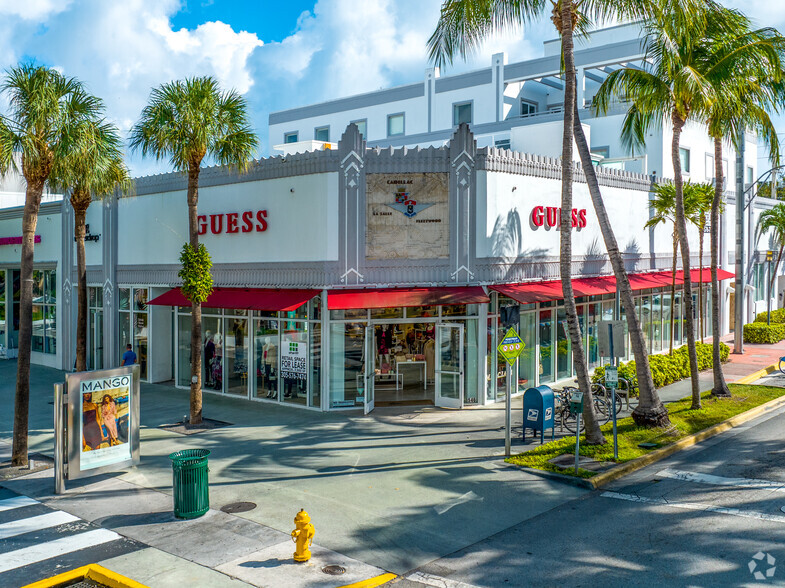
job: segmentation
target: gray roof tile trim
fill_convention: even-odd
[[[4,209],[0,209],[0,220],[23,218],[24,206],[20,206],[18,207],[13,207]],[[57,201],[53,202],[49,202],[40,204],[39,209],[39,215],[59,214],[61,211],[62,201]]]
[[[478,150],[477,165],[478,170],[492,171],[561,180],[561,159],[488,147]],[[641,191],[648,193],[652,183],[652,177],[642,174],[638,174],[612,169],[596,168],[598,181],[601,186],[615,187]],[[586,183],[585,177],[579,163],[575,164],[574,178],[576,182]]]
[[[419,147],[394,149],[393,147],[384,148],[366,149],[365,159],[366,173],[402,173],[449,172],[449,154],[446,147],[431,147],[423,149]]]
[[[418,83],[352,96],[345,98],[315,104],[271,113],[268,120],[270,125],[285,123],[313,117],[320,116],[383,104],[408,99],[421,97],[425,96],[425,82]]]
[[[435,93],[441,93],[480,85],[492,83],[492,72],[490,67],[482,70],[441,78],[435,79]]]
[[[325,150],[265,158],[253,161],[246,173],[241,174],[229,166],[215,166],[203,168],[200,174],[199,188],[229,184],[337,171],[338,167],[338,151]],[[135,178],[135,186],[127,195],[134,196],[182,190],[187,189],[187,179],[184,173],[177,172]]]

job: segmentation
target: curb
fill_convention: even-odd
[[[765,376],[778,370],[777,365],[773,364],[772,365],[757,371],[734,382],[730,382],[728,383],[741,384],[750,384]]]
[[[338,587],[339,588],[374,588],[382,585],[396,578],[398,576],[393,573],[386,573],[378,576],[354,583]]]
[[[101,584],[110,588],[147,588],[145,585],[129,579],[106,568],[97,564],[91,564],[60,574],[56,576],[29,584],[22,588],[51,588],[66,585],[70,585],[74,582],[81,580],[93,580]]]
[[[620,465],[590,478],[578,478],[544,470],[518,466],[523,470],[545,478],[551,479],[590,489],[598,489],[622,477],[658,461],[666,458],[681,450],[685,449],[705,440],[748,422],[763,414],[781,407],[785,405],[785,395],[777,398],[696,433],[683,438],[672,444]],[[772,365],[732,383],[737,384],[748,384],[778,369]]]

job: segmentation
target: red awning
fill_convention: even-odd
[[[650,272],[648,273],[628,274],[631,287],[634,291],[652,288],[658,288],[667,285],[671,283],[671,272]]]
[[[691,269],[690,272],[691,281],[694,283],[711,283],[711,268],[703,268],[702,273],[700,269]],[[722,269],[718,268],[717,272],[719,281],[734,278],[735,274]],[[677,270],[676,275],[677,283],[682,283],[684,274],[682,270]]]
[[[485,293],[482,287],[447,287],[413,288],[359,289],[333,290],[328,292],[328,309],[333,310],[340,310],[370,308],[384,308],[447,305],[487,303],[491,300]]]
[[[216,288],[202,305],[206,307],[232,309],[258,310],[269,311],[290,311],[296,309],[321,292],[319,290],[305,289],[268,289],[246,288]],[[179,288],[174,288],[147,303],[152,305],[175,306],[190,306],[190,302],[185,297]]]
[[[572,280],[573,289],[576,296],[588,296],[606,294],[615,292],[616,288],[616,279],[612,276],[603,276],[601,277],[576,279]]]
[[[542,281],[540,282],[534,282],[514,284],[493,285],[488,287],[512,299],[524,304],[554,300],[563,298],[563,294],[560,281]]]

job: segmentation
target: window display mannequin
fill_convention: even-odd
[[[206,377],[206,381],[204,385],[207,387],[213,386],[212,367],[212,362],[215,355],[215,346],[212,333],[208,330],[205,335],[204,350],[204,366]]]
[[[219,330],[213,336],[213,342],[215,350],[215,354],[211,362],[212,387],[216,390],[222,390],[222,364],[223,342],[223,338]]]
[[[264,365],[266,386],[268,391],[266,397],[271,398],[277,397],[276,375],[277,359],[277,347],[272,337],[267,337],[263,350]]]

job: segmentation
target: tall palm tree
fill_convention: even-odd
[[[719,90],[715,100],[704,114],[710,135],[714,142],[715,176],[710,225],[712,292],[713,384],[712,395],[726,397],[731,395],[720,366],[720,294],[717,272],[719,243],[718,224],[723,202],[725,178],[722,164],[723,140],[729,138],[737,149],[741,147],[742,134],[745,128],[755,129],[768,146],[773,164],[778,166],[780,159],[779,140],[767,110],[777,110],[785,101],[785,84],[783,80],[783,59],[785,40],[776,30],[767,28],[752,30],[748,19],[738,12],[725,9],[722,16],[733,24],[728,33],[718,35],[713,63],[705,76]]]
[[[83,120],[93,118],[99,106],[95,98],[86,93],[81,83],[75,79],[66,77],[54,69],[23,63],[7,70],[0,86],[0,90],[9,102],[9,114],[0,116],[0,173],[5,173],[10,169],[18,169],[17,158],[20,158],[22,174],[26,181],[25,202],[22,227],[23,235],[20,270],[20,304],[17,377],[16,385],[12,463],[17,466],[27,465],[28,448],[29,386],[32,327],[32,296],[35,230],[42,193],[52,174],[56,174],[72,148],[74,130]]]
[[[242,171],[246,170],[256,150],[257,138],[250,124],[246,100],[234,90],[223,91],[215,79],[208,76],[189,78],[168,83],[153,89],[139,120],[131,129],[130,142],[133,149],[140,150],[143,156],[152,155],[158,160],[168,159],[175,170],[187,174],[187,194],[189,237],[189,245],[194,256],[199,250],[197,211],[200,169],[206,157],[221,165],[231,165]],[[199,424],[202,420],[201,332],[202,328],[201,301],[192,297],[190,424]]]
[[[704,112],[716,98],[717,91],[705,76],[709,60],[706,55],[706,48],[712,49],[710,38],[717,28],[726,24],[716,17],[722,8],[712,0],[682,0],[653,3],[644,26],[645,31],[645,52],[650,65],[644,70],[627,67],[612,72],[603,82],[593,100],[598,112],[606,113],[613,98],[629,101],[631,105],[623,122],[622,138],[629,148],[642,148],[645,144],[645,135],[649,128],[669,120],[672,128],[671,156],[674,173],[676,225],[682,258],[685,317],[684,324],[687,338],[692,390],[692,409],[701,408],[701,402],[693,312],[692,285],[690,273],[690,256],[684,202],[684,189],[679,146],[682,131],[695,112]]]
[[[705,327],[704,323],[705,307],[703,296],[703,257],[705,228],[708,222],[715,191],[714,186],[707,183],[692,183],[688,182],[684,188],[685,214],[690,222],[698,228],[699,244],[699,292],[698,334],[698,338],[701,342],[704,337]],[[688,191],[691,192],[694,212],[690,213],[688,209]]]
[[[778,245],[779,249],[776,261],[771,275],[770,292],[774,291],[774,284],[777,277],[777,272],[785,247],[785,204],[779,202],[770,209],[763,212],[759,216],[757,229],[760,235],[771,230],[774,244]]]
[[[645,0],[580,0],[571,2],[535,0],[524,1],[518,0],[445,0],[437,27],[429,40],[430,56],[438,63],[452,62],[456,54],[465,57],[476,49],[484,38],[496,30],[514,28],[529,23],[551,7],[551,19],[563,40],[562,52],[566,71],[568,62],[574,65],[572,41],[572,29],[584,32],[589,29],[590,20],[601,21],[609,16],[638,17],[646,14],[650,3]],[[573,100],[572,117],[568,117],[565,103],[565,125],[572,118],[573,133],[592,201],[616,280],[618,290],[626,313],[632,348],[636,361],[636,374],[639,382],[640,400],[632,416],[640,426],[663,426],[669,424],[668,414],[655,389],[649,365],[647,349],[623,258],[608,217],[591,157],[590,149],[580,122],[577,101]],[[565,98],[573,94],[576,81],[574,76],[565,75]],[[569,44],[564,45],[563,30],[568,23],[572,27],[568,34]],[[579,384],[583,390],[587,383],[579,377]],[[570,335],[572,342],[575,331],[571,326]],[[568,12],[574,17],[562,18]]]
[[[76,349],[76,371],[83,371],[87,369],[86,361],[87,321],[87,292],[85,244],[86,213],[94,197],[100,198],[111,193],[118,188],[126,188],[130,183],[129,173],[123,159],[122,141],[116,127],[105,120],[97,118],[93,120],[86,120],[78,127],[73,135],[73,148],[59,171],[59,177],[53,178],[53,183],[64,191],[71,190],[70,202],[74,210],[74,233],[77,251],[78,301]],[[96,115],[103,111],[103,102],[97,101],[98,106]]]

